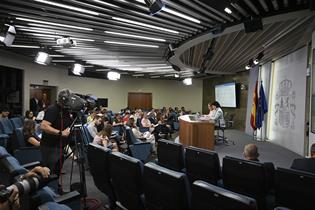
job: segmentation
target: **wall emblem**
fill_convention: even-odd
[[[293,84],[292,80],[284,79],[279,84],[276,96],[275,113],[275,125],[284,128],[289,128],[294,129],[295,127],[295,121],[296,117],[295,112],[296,111],[295,96],[296,94],[294,89],[293,88]]]

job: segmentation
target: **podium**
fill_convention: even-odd
[[[186,115],[179,117],[179,122],[180,126],[179,133],[179,142],[185,146],[193,146],[206,149],[213,150],[214,150],[214,143],[215,139],[214,136],[214,122],[212,121],[206,120],[202,121],[197,119],[194,115]]]

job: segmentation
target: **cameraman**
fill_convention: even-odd
[[[41,152],[42,156],[42,161],[43,165],[49,168],[53,174],[60,176],[61,171],[63,162],[63,152],[64,148],[68,143],[68,139],[70,132],[71,119],[70,117],[69,106],[71,98],[71,91],[67,89],[62,89],[58,94],[58,98],[56,103],[48,107],[43,120],[41,124],[41,128],[43,132],[40,147]]]
[[[14,185],[11,187],[13,188],[9,198],[8,199],[8,200],[2,203],[0,201],[0,210],[16,210],[20,208],[19,196],[19,192],[17,187]],[[22,179],[26,179],[38,175],[36,174],[41,174],[43,178],[48,178],[49,174],[50,176],[50,171],[48,168],[44,167],[37,166],[27,173],[20,178]]]

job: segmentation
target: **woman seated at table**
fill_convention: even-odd
[[[40,140],[41,140],[35,133],[35,125],[36,125],[35,121],[31,120],[25,120],[24,123],[23,127],[23,131],[25,143],[27,147],[34,146],[39,147],[40,145]]]
[[[110,124],[106,124],[102,130],[98,133],[97,134],[94,138],[93,143],[96,144],[97,144],[110,149],[113,151],[119,151],[117,145],[114,141],[115,140],[111,141],[110,139],[112,131],[112,126]]]

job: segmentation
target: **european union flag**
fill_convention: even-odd
[[[256,126],[259,130],[262,126],[262,122],[264,121],[264,114],[268,112],[268,108],[266,99],[262,82],[261,80],[260,90],[259,91],[259,95],[256,113]]]

